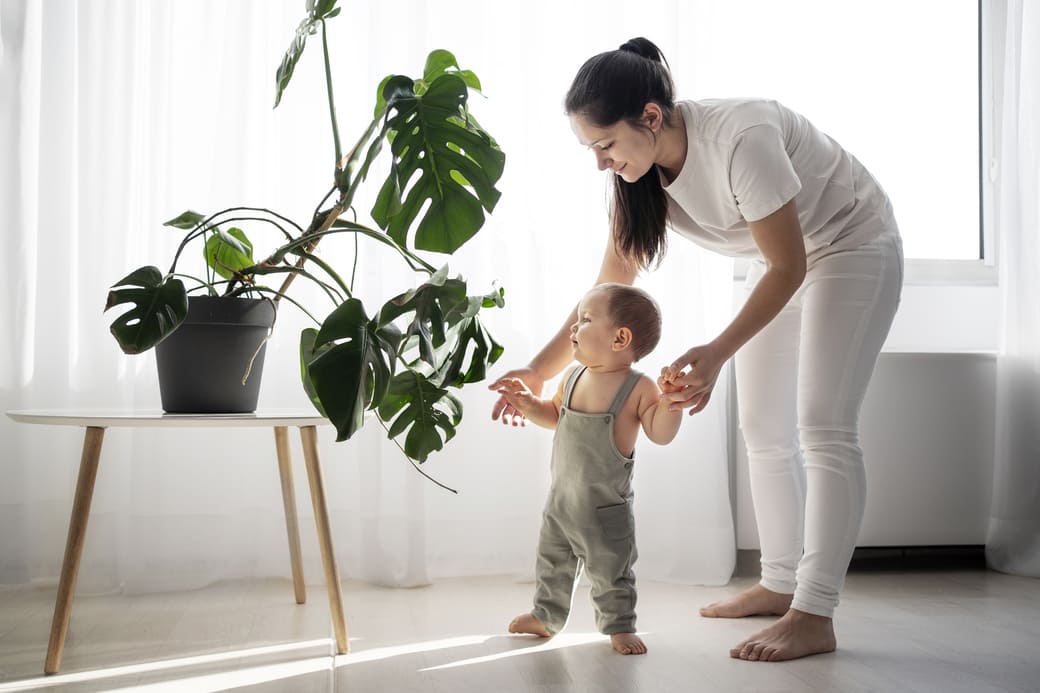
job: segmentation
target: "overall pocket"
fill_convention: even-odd
[[[627,502],[620,503],[596,508],[596,513],[604,534],[608,539],[615,540],[627,538],[634,534],[634,520],[632,512],[631,503]]]

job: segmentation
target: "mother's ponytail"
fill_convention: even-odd
[[[670,122],[674,106],[674,86],[667,64],[660,49],[646,38],[638,37],[625,42],[619,49],[594,56],[583,65],[574,79],[565,99],[565,111],[571,115],[581,115],[598,127],[608,127],[622,120],[637,128],[645,128],[641,121],[645,105],[653,101],[661,108],[665,123]],[[666,248],[667,196],[661,184],[657,166],[653,167],[635,183],[628,183],[612,175],[613,199],[610,213],[612,230],[617,248],[640,268],[646,268],[660,261]]]

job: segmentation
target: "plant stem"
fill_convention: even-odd
[[[325,217],[318,228],[304,233],[303,237],[311,235],[316,236],[312,243],[308,244],[304,250],[307,255],[299,258],[293,267],[301,270],[308,258],[318,260],[311,255],[324,232],[328,230],[344,210],[341,202],[333,207]],[[293,273],[287,276],[278,290],[279,295],[273,300],[278,301],[281,294],[285,293],[297,275]],[[347,294],[351,295],[350,289],[346,287],[340,278],[326,264],[324,268],[343,287]]]
[[[329,233],[345,232],[362,233],[371,238],[395,249],[410,265],[414,271],[424,271],[428,274],[433,274],[437,269],[421,258],[395,242],[385,234],[373,230],[361,225],[338,218],[331,226],[335,227]]]
[[[214,289],[214,283],[209,282],[193,275],[173,272],[168,276],[178,278],[185,278],[190,279],[196,282],[200,285],[200,288],[206,288],[209,295],[217,295]],[[189,294],[195,287],[188,290]]]
[[[291,241],[294,237],[290,232],[285,229],[282,225],[272,219],[263,217],[251,216],[234,216],[227,218],[220,218],[219,224],[227,224],[244,221],[253,221],[264,222],[277,228],[285,238]],[[217,224],[211,221],[209,225],[215,228]]]
[[[351,287],[356,283],[356,273],[359,257],[359,239],[356,233],[354,235],[354,255],[351,276]]]
[[[288,295],[277,296],[278,299],[283,297],[287,300],[292,303],[320,327],[322,323],[301,304]],[[275,294],[274,290],[267,287],[259,287],[259,286],[252,289],[261,293],[270,293]]]
[[[330,61],[328,50],[326,21],[321,19],[322,33],[323,53],[330,118],[334,141],[335,153],[334,176],[337,181],[337,186],[333,190],[339,189],[338,176],[343,156],[335,110]],[[324,218],[318,229],[310,229],[300,236],[317,235],[314,241],[305,248],[305,252],[309,254],[313,252],[323,233],[329,229],[332,224],[350,205],[349,199],[345,199],[341,196],[340,202],[335,205]],[[285,293],[295,278],[295,273],[288,275],[279,289],[275,301],[279,300],[281,295]],[[342,281],[331,269],[325,266],[326,271],[343,287],[347,294],[351,295],[350,289],[344,285]],[[320,207],[329,196],[329,192],[315,210],[313,221],[321,214]],[[308,257],[301,257],[295,264],[296,269],[302,269]]]
[[[308,254],[308,256],[300,259],[299,263],[305,262],[308,259],[317,265],[327,273],[339,286],[347,296],[349,298],[353,297],[351,289],[342,279],[329,264],[312,254]],[[286,279],[286,285],[289,281],[294,275],[290,274]]]
[[[321,208],[328,200],[338,189],[335,185],[329,191],[322,199],[316,207],[313,213],[312,218],[316,218],[319,216]]]
[[[221,210],[200,221],[198,225],[182,239],[175,254],[168,274],[173,274],[180,257],[186,246],[192,241],[210,231],[210,228],[216,226],[220,223],[225,223],[229,220],[217,219],[222,215],[233,212],[242,211],[260,212],[268,214],[296,228],[301,235],[305,232],[299,225],[282,215],[266,208],[261,208],[240,206]],[[292,235],[285,230],[281,225],[270,219],[247,217],[241,218],[267,222],[279,228],[285,236],[291,239]]]
[[[325,71],[327,92],[332,130],[334,139],[335,153],[335,160],[334,171],[338,170],[339,164],[342,158],[342,151],[338,129],[334,102],[330,59],[328,50],[326,22],[323,17],[321,21],[322,29],[322,40]]]
[[[348,206],[352,205],[352,200],[357,187],[364,178],[371,160],[382,149],[377,145],[374,150],[370,147],[368,158],[362,169],[357,175],[353,175],[356,166],[361,157],[363,148],[369,141],[381,122],[382,117],[375,117],[352,149],[338,165],[343,171],[347,184],[347,190],[343,194]],[[380,139],[383,135],[381,132]]]

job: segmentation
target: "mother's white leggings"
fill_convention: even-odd
[[[899,302],[903,275],[901,242],[895,229],[870,244],[828,255],[812,263],[801,288],[779,315],[738,352],[735,363],[740,422],[747,449],[752,496],[761,548],[761,584],[771,591],[794,595],[792,608],[830,618],[833,614],[858,535],[865,503],[865,473],[857,431],[860,405]],[[748,274],[748,291],[760,277],[764,267],[755,262]]]

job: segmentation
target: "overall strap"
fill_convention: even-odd
[[[580,376],[584,373],[588,366],[581,366],[574,369],[566,381],[562,401],[562,406],[566,408],[570,408],[572,395],[575,384]]]
[[[611,405],[609,411],[610,414],[617,414],[627,399],[635,385],[643,374],[633,369],[619,388]]]

